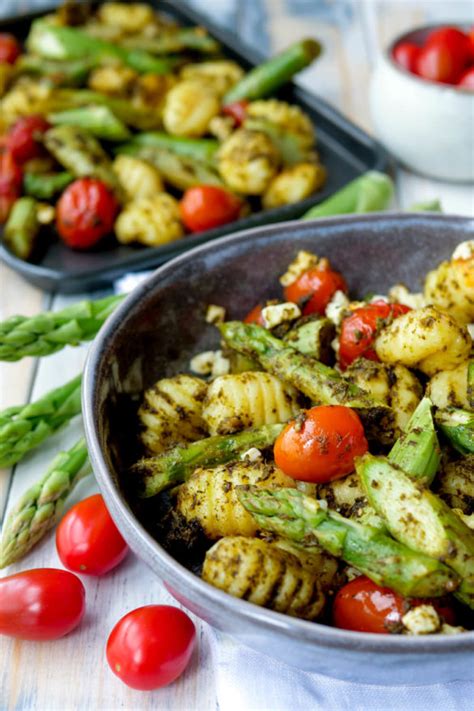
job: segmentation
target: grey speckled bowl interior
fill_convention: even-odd
[[[423,684],[474,677],[474,631],[458,636],[404,637],[353,633],[285,616],[234,598],[206,584],[169,555],[151,535],[141,519],[141,510],[131,496],[127,469],[135,455],[133,441],[136,396],[158,378],[187,369],[191,354],[218,346],[217,332],[203,321],[207,303],[223,304],[230,318],[241,318],[256,302],[279,294],[277,279],[298,249],[309,249],[327,257],[345,274],[353,294],[362,296],[368,292],[385,292],[388,286],[400,281],[417,290],[424,274],[452,252],[454,245],[473,236],[474,222],[466,218],[430,215],[384,214],[366,216],[336,218],[311,222],[292,222],[250,230],[195,249],[161,267],[121,305],[106,324],[92,346],[85,373],[83,400],[87,439],[96,476],[115,521],[133,550],[163,579],[186,607],[213,625],[239,638],[243,643],[303,669],[343,679],[382,684],[410,683]]]

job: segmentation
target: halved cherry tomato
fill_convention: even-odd
[[[152,690],[168,685],[181,675],[190,661],[195,641],[195,626],[189,617],[180,609],[172,606],[158,605],[149,605],[134,610],[123,617],[114,627],[108,639],[106,653],[110,668],[126,685],[139,690]]]
[[[465,89],[474,90],[474,67],[471,67],[464,72],[461,77],[457,83],[457,86],[461,87]]]
[[[236,126],[241,126],[246,117],[248,104],[250,103],[246,100],[241,100],[223,106],[222,110],[223,114],[232,117]]]
[[[391,304],[380,300],[354,310],[351,315],[343,319],[341,326],[338,355],[341,368],[345,369],[355,360],[360,357],[377,361],[378,357],[373,347],[378,330],[386,320],[392,320],[411,310],[409,307],[399,304]]]
[[[326,308],[336,291],[340,290],[347,294],[348,288],[347,283],[341,274],[329,268],[315,266],[304,272],[301,276],[288,286],[284,290],[285,299],[299,304],[302,308],[303,315],[307,315],[313,313],[318,313],[324,315]]]
[[[191,187],[185,192],[180,204],[181,218],[186,227],[193,232],[199,232],[214,228],[234,221],[238,218],[242,205],[241,200],[232,193],[219,187],[207,185]]]
[[[287,475],[298,480],[317,483],[323,483],[343,477],[354,470],[354,458],[368,452],[368,445],[362,424],[356,412],[347,407],[335,405],[325,405],[312,408],[288,424],[276,440],[274,447],[275,464]]]
[[[416,73],[423,78],[431,81],[451,84],[456,83],[462,72],[464,65],[458,55],[452,53],[449,47],[444,44],[434,43],[430,45],[427,45],[421,49],[416,62]]]
[[[96,244],[102,237],[111,232],[119,207],[116,199],[110,190],[102,181],[92,178],[81,178],[70,184],[63,192],[57,204],[56,228],[63,241],[69,246],[76,249],[86,249]]]
[[[85,589],[78,577],[69,572],[58,569],[43,568],[25,571],[0,579],[0,634],[27,640],[54,640],[67,634],[79,624],[85,612]]]
[[[420,47],[410,42],[401,42],[393,49],[393,56],[396,62],[407,70],[413,73],[416,73],[416,64],[418,56],[420,52]]]
[[[20,164],[39,156],[44,152],[44,148],[39,141],[44,133],[50,128],[50,124],[40,115],[32,115],[18,119],[9,131],[6,140],[7,146],[16,162]]]
[[[4,141],[0,146],[0,224],[6,222],[11,209],[16,200],[20,198],[23,178],[23,174],[21,169],[6,146]]]
[[[400,623],[403,616],[410,608],[425,604],[431,604],[438,613],[448,624],[456,625],[456,617],[453,607],[447,602],[436,599],[407,599],[388,588],[381,587],[365,576],[360,576],[342,587],[335,596],[333,607],[333,619],[335,627],[354,631],[386,634],[395,630]]]
[[[251,324],[253,323],[259,325],[263,326],[264,322],[262,314],[262,310],[264,307],[264,303],[259,303],[247,314],[243,320],[244,323]]]
[[[21,46],[13,35],[8,33],[0,33],[0,63],[14,64],[16,60],[21,53]]]
[[[428,37],[425,43],[426,47],[443,46],[448,50],[457,63],[461,70],[468,65],[471,58],[471,48],[469,36],[457,28],[453,27],[444,27],[432,32]]]
[[[56,544],[59,557],[65,567],[76,572],[92,575],[103,575],[118,565],[125,557],[128,551],[128,547],[112,519],[100,494],[96,494],[85,499],[71,508],[62,519],[56,531]]]

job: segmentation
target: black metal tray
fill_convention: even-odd
[[[318,139],[318,150],[328,171],[328,178],[325,188],[316,195],[298,203],[257,213],[226,226],[186,237],[176,242],[157,248],[113,244],[91,252],[74,252],[59,241],[53,241],[35,261],[26,262],[14,256],[4,244],[0,244],[0,258],[30,282],[46,290],[74,293],[105,287],[124,273],[152,268],[195,246],[229,233],[264,224],[296,218],[366,170],[386,170],[389,165],[388,155],[379,143],[353,124],[326,102],[291,83],[278,93],[278,97],[301,106],[310,116],[316,127]],[[162,0],[152,0],[149,4],[175,18],[180,24],[206,26],[211,34],[222,44],[226,54],[235,59],[245,68],[250,68],[263,59],[259,53],[243,44],[231,33],[210,23],[208,19],[183,4],[176,5]],[[31,22],[48,11],[43,11],[1,21],[0,32],[10,32],[22,40],[27,35]]]

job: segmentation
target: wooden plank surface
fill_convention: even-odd
[[[218,672],[209,647],[209,628],[198,620],[200,643],[189,672],[170,688],[148,694],[141,694],[127,689],[110,673],[104,661],[104,645],[108,632],[121,615],[137,606],[170,600],[162,585],[139,560],[131,556],[126,563],[104,580],[85,579],[89,606],[85,623],[75,633],[54,644],[31,644],[0,639],[0,710],[45,711],[77,709],[170,709],[177,711],[217,709],[215,677]],[[204,0],[194,0],[194,5],[238,32],[242,38],[268,52],[278,50],[297,38],[313,34],[323,40],[325,55],[299,79],[304,86],[332,103],[365,129],[371,130],[367,96],[370,71],[380,49],[399,31],[423,22],[466,19],[472,13],[470,0],[451,0],[448,13],[445,3],[434,0],[403,2],[395,0]],[[0,365],[0,387],[1,407],[36,397],[80,372],[87,348],[65,350],[36,364],[32,361]],[[402,208],[426,198],[440,197],[446,212],[474,215],[472,188],[427,180],[400,169],[397,173],[397,201]],[[26,487],[40,476],[58,449],[70,446],[81,433],[79,417],[72,425],[18,465],[12,480],[8,472],[0,473],[0,514],[5,505],[9,508]],[[0,265],[0,313],[2,319],[13,313],[36,313],[49,299],[31,287],[4,266]],[[23,564],[11,567],[11,572],[29,567],[58,565],[53,539],[49,536]],[[51,5],[47,0],[0,0],[0,16]],[[70,504],[97,490],[91,477],[80,484]],[[73,299],[57,297],[51,307],[59,308]],[[224,699],[220,699],[222,711],[226,708]]]

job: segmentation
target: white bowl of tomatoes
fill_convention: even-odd
[[[456,182],[474,182],[474,30],[442,26],[430,26],[416,29],[397,37],[382,55],[372,77],[370,92],[371,113],[376,133],[395,157],[408,168],[432,178]]]

